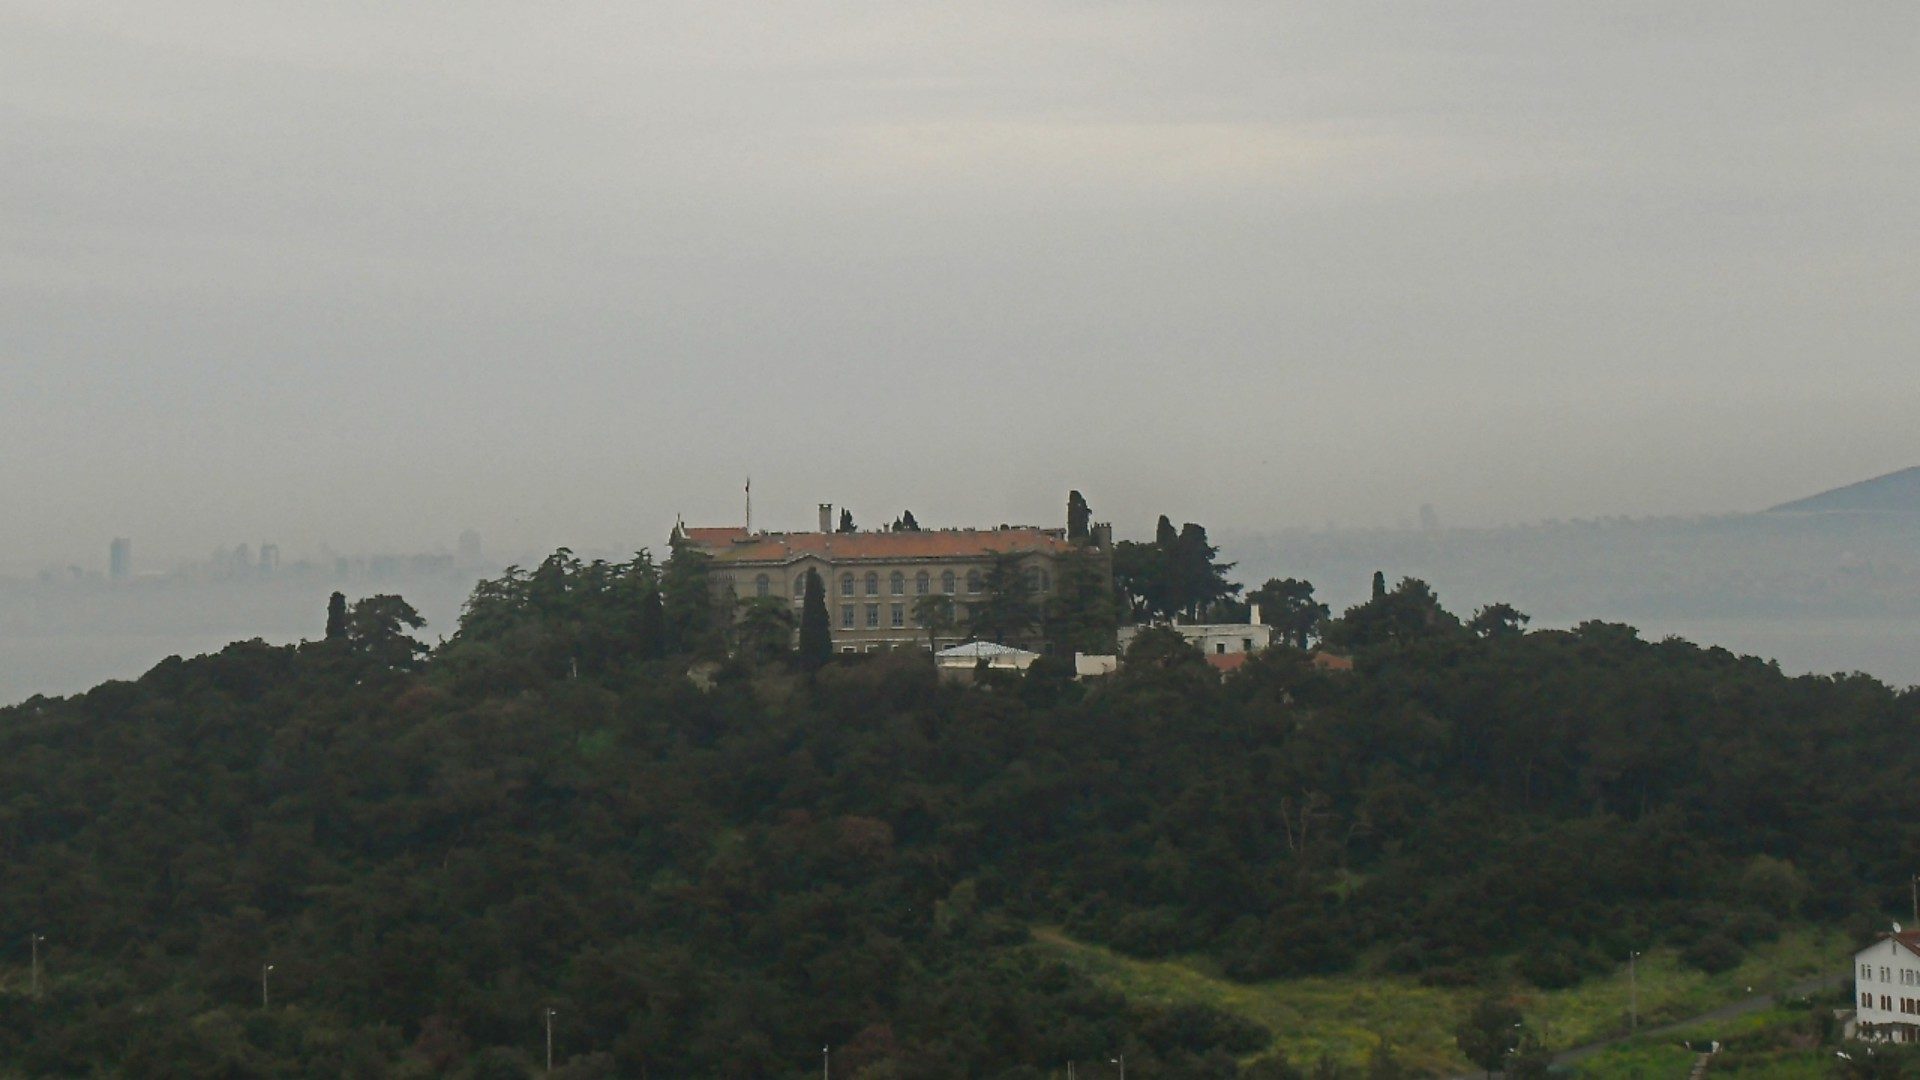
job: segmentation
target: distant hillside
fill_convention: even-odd
[[[1920,467],[1913,467],[1876,478],[1841,487],[1771,508],[1768,513],[1920,513]]]

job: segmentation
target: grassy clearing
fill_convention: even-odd
[[[1813,1045],[1805,1009],[1772,1009],[1727,1020],[1694,1025],[1660,1037],[1650,1037],[1624,1043],[1581,1062],[1571,1070],[1581,1080],[1629,1080],[1682,1075],[1695,1054],[1680,1045],[1684,1041],[1698,1045],[1709,1040],[1720,1040],[1727,1052],[1713,1059],[1710,1076],[1738,1080],[1808,1080],[1832,1076],[1832,1047]]]
[[[1341,975],[1243,984],[1220,978],[1203,964],[1182,960],[1141,961],[1073,939],[1050,927],[1034,930],[1036,947],[1077,967],[1102,984],[1135,1000],[1167,1003],[1200,1002],[1248,1017],[1275,1032],[1275,1047],[1297,1063],[1311,1063],[1324,1055],[1351,1065],[1363,1062],[1383,1037],[1391,1042],[1398,1056],[1411,1067],[1428,1072],[1462,1072],[1471,1069],[1454,1047],[1453,1028],[1480,991],[1424,987],[1408,977],[1381,975]],[[1743,999],[1749,986],[1762,994],[1808,977],[1842,970],[1850,949],[1840,935],[1829,931],[1798,930],[1751,954],[1739,968],[1713,977],[1681,966],[1672,954],[1657,950],[1637,963],[1642,1025],[1683,1018]],[[1624,1032],[1627,1021],[1630,979],[1624,965],[1618,971],[1563,991],[1523,993],[1518,1001],[1532,1026],[1555,1048],[1580,1045]],[[1685,1051],[1680,1072],[1663,1071],[1677,1039],[1644,1047],[1646,1076],[1684,1076]],[[1630,1071],[1594,1075],[1631,1077]]]

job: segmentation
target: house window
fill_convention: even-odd
[[[915,581],[915,589],[916,595],[924,595],[929,592],[930,582],[930,575],[927,571],[922,571],[917,574]]]
[[[1861,1001],[1861,1007],[1870,1009],[1872,1006],[1872,995],[1864,993],[1860,995]]]
[[[890,613],[891,626],[895,628],[902,628],[905,624],[905,606],[899,603],[891,604]]]
[[[1253,639],[1249,638],[1242,638],[1242,651],[1247,652],[1253,651],[1254,645]]]
[[[868,604],[866,607],[866,626],[870,628],[878,628],[880,624],[880,605],[876,604]]]
[[[806,574],[803,573],[796,576],[793,582],[792,589],[793,596],[797,599],[804,598],[806,583]]]
[[[869,571],[865,576],[865,590],[867,595],[878,595],[879,591],[879,576],[877,572]]]
[[[855,608],[853,604],[842,605],[841,612],[841,626],[845,629],[852,629],[855,625]]]
[[[756,597],[765,597],[769,595],[771,590],[771,583],[769,575],[765,574],[759,574],[755,580],[755,589]]]
[[[849,573],[841,576],[841,591],[843,596],[851,596],[855,595],[855,580],[853,575]]]
[[[1216,643],[1216,654],[1225,654],[1227,651],[1227,647],[1225,643]]]
[[[897,571],[890,574],[889,585],[890,595],[905,595],[905,577],[903,573]]]
[[[842,654],[856,654],[859,650],[853,646],[843,646],[841,650]]]
[[[982,585],[982,578],[979,570],[973,570],[968,572],[966,581],[968,593],[977,593],[981,591]]]
[[[956,576],[954,572],[950,570],[943,572],[941,579],[943,593],[950,595],[956,593]]]

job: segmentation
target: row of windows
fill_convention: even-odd
[[[1920,986],[1920,970],[1909,968],[1899,968],[1897,972],[1899,984],[1909,986]],[[1895,981],[1895,969],[1881,965],[1878,969],[1878,982],[1891,983]],[[1875,966],[1863,963],[1860,967],[1860,981],[1870,982],[1875,980]]]
[[[888,606],[888,625],[893,628],[905,628],[907,618],[906,605],[895,603]],[[841,606],[840,626],[844,629],[855,629],[859,605],[846,604]],[[877,628],[881,626],[881,604],[865,604],[864,609],[866,628]],[[968,614],[966,605],[956,605],[955,612],[957,618],[964,620]],[[916,616],[912,625],[921,626],[925,625]]]
[[[1025,582],[1030,590],[1046,592],[1052,588],[1050,571],[1031,567],[1025,573]],[[892,595],[905,595],[907,582],[904,572],[894,571],[887,577],[888,592]],[[858,595],[857,586],[862,583],[853,573],[845,573],[840,578],[840,594],[849,597]],[[959,580],[955,572],[950,570],[940,574],[941,592],[950,595],[956,593]],[[880,595],[881,578],[878,572],[866,572],[863,583],[865,595]],[[979,570],[968,571],[965,579],[966,593],[980,593],[983,588],[983,576]],[[932,579],[929,572],[921,571],[914,576],[915,595],[925,595],[931,591]],[[759,574],[755,580],[755,595],[762,598],[771,595],[772,581],[769,574]],[[804,597],[805,574],[794,577],[792,591],[795,598]]]
[[[1882,1011],[1895,1011],[1897,1002],[1897,1011],[1909,1015],[1920,1015],[1920,999],[1908,998],[1895,999],[1890,995],[1879,995],[1878,1008]],[[1861,1009],[1875,1009],[1875,994],[1862,992],[1859,996]]]

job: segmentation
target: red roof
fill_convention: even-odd
[[[748,534],[744,528],[685,528],[684,535],[714,559],[726,562],[785,562],[812,555],[834,562],[854,560],[898,560],[969,557],[984,557],[993,552],[1034,552],[1057,553],[1070,549],[1063,530],[1025,527],[985,530],[935,530],[888,532],[822,533],[817,532]]]
[[[1243,651],[1241,652],[1215,653],[1206,654],[1205,659],[1210,665],[1223,674],[1237,670],[1246,664],[1253,654]]]

